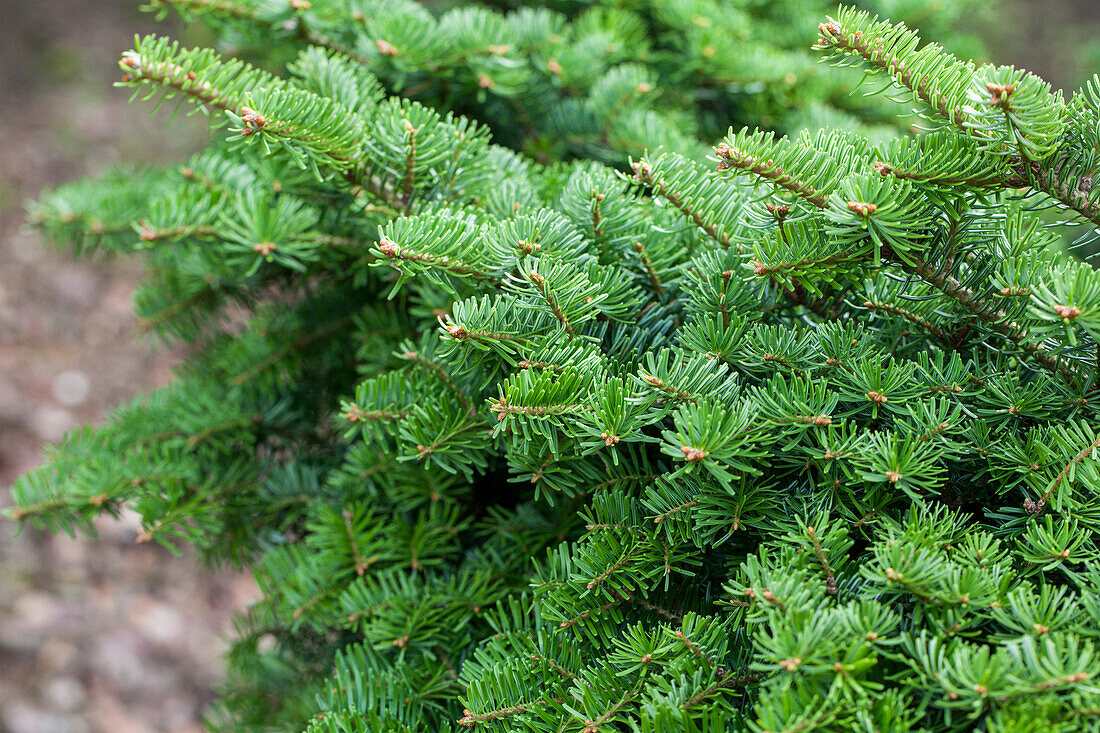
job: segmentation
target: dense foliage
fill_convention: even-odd
[[[13,518],[55,530],[90,529],[94,516],[130,505],[144,517],[140,541],[196,544],[209,559],[254,563],[264,598],[241,617],[224,697],[210,724],[227,730],[394,731],[715,731],[1100,730],[1100,426],[1096,412],[1100,350],[1100,272],[1064,252],[1040,209],[1094,229],[1100,222],[1100,77],[1068,101],[1026,71],[962,62],[903,27],[845,7],[828,19],[817,2],[661,2],[507,12],[461,7],[439,17],[401,0],[157,0],[212,22],[238,52],[296,53],[284,78],[216,52],[143,37],[122,59],[124,85],[200,109],[230,132],[179,169],[115,173],[48,192],[30,211],[38,227],[81,251],[144,252],[150,273],[134,299],[146,330],[190,348],[176,383],[117,410],[105,427],[74,431],[13,488]],[[809,65],[808,43],[817,55],[868,74],[879,96],[846,96],[860,76]],[[886,94],[917,110],[921,134],[897,136]],[[938,2],[878,2],[919,19]],[[732,120],[737,126],[713,149],[699,142]]]

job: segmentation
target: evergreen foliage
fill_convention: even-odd
[[[809,2],[677,2],[500,12],[463,6],[438,17],[401,0],[155,0],[218,26],[232,46],[296,52],[283,77],[213,51],[143,37],[122,57],[123,82],[140,94],[203,112],[229,133],[179,169],[121,172],[55,189],[31,207],[32,220],[53,239],[85,252],[144,253],[150,272],[134,299],[146,331],[191,350],[175,384],[118,409],[104,427],[75,430],[13,488],[13,519],[57,531],[91,530],[94,516],[129,505],[144,518],[139,541],[195,544],[210,560],[253,564],[264,598],[241,616],[224,697],[209,723],[224,730],[393,731],[717,731],[1100,730],[1100,424],[1096,412],[1100,355],[1100,272],[1063,251],[1041,208],[1094,230],[1100,223],[1100,77],[1067,101],[1026,71],[964,62],[865,10],[842,8],[818,26],[816,52],[878,85],[878,97],[838,96],[852,76],[807,66]],[[902,100],[920,116],[921,135],[888,134],[882,95]],[[873,2],[919,18],[937,2]],[[698,142],[730,120],[737,124],[713,149]]]

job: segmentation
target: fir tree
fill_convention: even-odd
[[[784,60],[796,63],[807,3],[645,3],[636,13],[604,4],[571,16],[531,7],[508,13],[462,7],[436,18],[410,2],[155,1],[210,20],[233,46],[297,51],[284,78],[216,52],[143,37],[121,60],[126,86],[206,113],[229,134],[179,169],[114,173],[49,192],[30,212],[37,226],[80,251],[143,252],[151,270],[134,303],[148,332],[191,347],[176,383],[117,410],[105,427],[74,431],[13,488],[12,518],[54,530],[90,529],[93,516],[131,505],[144,519],[140,541],[195,544],[212,560],[254,564],[264,598],[242,616],[215,728],[337,731],[715,731],[1100,730],[1096,637],[1100,626],[1100,428],[1095,409],[1100,354],[1100,272],[1065,252],[1043,211],[1092,230],[1100,223],[1100,76],[1067,101],[1026,71],[962,61],[903,27],[848,7],[819,22],[815,54],[857,71],[920,115],[921,135],[887,134],[889,107],[856,97],[825,103],[850,75],[813,74],[814,114],[781,119]],[[713,149],[698,142],[721,119],[739,124]],[[760,17],[771,38],[730,50]],[[758,108],[740,103],[754,73],[766,93]]]

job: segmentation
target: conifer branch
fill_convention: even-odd
[[[942,268],[935,268],[919,258],[911,256],[911,263],[902,265],[904,269],[916,275],[939,290],[962,306],[966,310],[984,322],[1050,371],[1064,377],[1071,382],[1075,382],[1078,376],[1077,370],[1063,359],[1048,353],[1046,348],[1041,344],[1028,341],[1025,332],[1018,324],[1011,322],[1006,314],[982,299]]]
[[[354,423],[385,420],[402,420],[408,417],[411,412],[402,410],[381,410],[373,411],[360,409],[357,405],[353,405],[344,413],[343,417],[350,422]]]
[[[651,483],[661,476],[657,474],[629,474],[621,476],[617,476],[594,485],[592,489],[593,493],[604,490],[622,483],[638,482],[645,483]]]
[[[416,728],[467,728],[606,733],[621,727],[699,729],[729,724],[778,732],[873,723],[938,731],[957,715],[972,727],[1062,726],[1095,708],[1086,628],[1098,580],[1095,407],[1092,362],[1100,320],[1096,270],[1068,259],[1015,189],[1041,190],[1096,221],[1094,119],[1100,112],[1100,77],[1067,105],[1026,72],[959,62],[905,28],[848,8],[822,26],[820,45],[832,59],[891,77],[938,129],[876,146],[861,120],[883,119],[871,94],[857,105],[800,80],[805,60],[772,42],[789,36],[796,0],[751,13],[713,3],[608,3],[588,13],[460,7],[437,14],[410,0],[153,0],[244,39],[261,66],[147,37],[121,62],[131,87],[197,108],[238,133],[178,171],[122,171],[45,194],[32,216],[57,241],[121,251],[147,249],[152,265],[138,301],[147,322],[194,346],[184,382],[120,409],[103,428],[74,431],[12,489],[11,517],[53,530],[91,529],[93,516],[131,503],[144,519],[140,539],[192,541],[208,559],[254,559],[264,599],[249,613],[235,657],[241,677],[225,708],[260,728],[315,712],[309,730]],[[767,95],[735,111],[712,84],[782,84],[799,120]],[[650,105],[655,59],[718,69],[676,77],[686,87]],[[715,148],[720,175],[702,162],[715,120],[769,110]],[[371,68],[319,48],[304,49],[283,76],[267,72],[307,42],[364,50]],[[256,663],[260,634],[279,638],[279,669]],[[609,166],[631,150],[658,151],[633,165],[633,186]],[[758,128],[799,129],[812,117],[834,127],[781,139]],[[1015,495],[1042,521],[1011,521]],[[226,322],[221,309],[236,304],[257,317]],[[406,96],[384,100],[383,82]],[[916,13],[934,0],[906,0]]]
[[[211,237],[216,236],[216,228],[207,225],[183,226],[167,229],[153,230],[144,220],[138,223],[142,227],[138,238],[145,243],[152,243],[167,240],[172,240],[190,237]]]
[[[634,243],[634,248],[639,254],[644,269],[654,291],[657,296],[661,296],[664,292],[664,288],[655,270],[651,259],[644,245],[640,241]]]
[[[754,275],[758,277],[769,277],[773,275],[796,271],[806,268],[817,268],[834,265],[841,265],[866,260],[866,255],[844,252],[817,258],[806,258],[793,262],[785,262],[769,264],[754,260],[750,262]]]
[[[447,387],[456,397],[467,411],[472,415],[476,414],[476,409],[472,407],[465,391],[457,385],[454,379],[442,365],[428,359],[414,351],[405,351],[403,357],[426,368],[438,376]]]
[[[944,96],[935,93],[930,84],[929,76],[914,77],[914,73],[896,55],[886,41],[879,39],[870,44],[864,32],[844,28],[839,22],[831,18],[819,25],[820,37],[816,48],[833,48],[848,51],[855,54],[874,67],[886,72],[900,85],[909,89],[923,102],[960,128],[966,129],[967,116],[960,105],[954,104]],[[891,40],[896,43],[905,37],[900,33]]]
[[[267,370],[289,355],[301,351],[314,342],[326,339],[342,329],[353,319],[354,314],[349,314],[309,333],[305,334],[298,339],[272,352],[251,367],[233,377],[233,383],[238,385],[242,384]]]
[[[603,217],[601,209],[601,203],[604,199],[606,195],[594,189],[591,193],[592,202],[592,226],[594,238],[598,241],[603,237]]]
[[[630,600],[630,596],[622,594],[618,592],[613,592],[614,599],[594,609],[591,609],[569,619],[560,622],[559,627],[563,629],[568,628],[604,612],[612,608]]]
[[[632,164],[636,180],[652,189],[661,197],[667,200],[678,209],[724,249],[730,247],[731,241],[728,234],[720,232],[716,223],[706,221],[696,209],[688,204],[685,197],[681,194],[669,188],[663,180],[659,181],[654,180],[651,167],[644,161],[639,161]],[[737,245],[738,250],[743,249],[742,245]]]
[[[201,303],[214,297],[216,291],[209,289],[203,289],[185,298],[176,300],[170,305],[149,316],[139,318],[138,327],[142,332],[152,331],[167,321],[196,307]]]
[[[630,601],[635,605],[658,615],[667,620],[679,622],[683,620],[683,613],[669,609],[659,605],[651,603],[638,596],[631,596]]]
[[[484,723],[489,723],[497,720],[532,711],[538,707],[553,704],[563,704],[567,698],[553,698],[549,700],[541,700],[488,711],[481,713],[475,713],[468,709],[463,709],[463,717],[455,722],[464,727],[472,728]]]
[[[403,182],[401,204],[402,208],[408,209],[414,188],[417,147],[417,130],[408,119],[404,119],[404,124],[407,135],[405,167],[406,171]]]
[[[545,664],[565,679],[577,679],[578,675],[570,671],[554,660],[539,654],[533,654],[529,657],[532,661],[541,662]]]
[[[820,541],[813,526],[807,526],[806,532],[813,545],[813,552],[819,563],[826,574],[826,593],[833,596],[837,595],[837,588],[835,575],[824,554]]]
[[[468,331],[459,325],[451,323],[444,323],[444,328],[450,337],[459,341],[467,340],[478,341],[496,341],[525,343],[529,339],[511,334],[487,331]]]
[[[1016,167],[1019,173],[1027,175],[1026,180],[1032,181],[1037,188],[1100,227],[1100,201],[1090,198],[1093,182],[1091,177],[1079,178],[1075,187],[1061,177],[1057,168],[1049,163],[1045,165],[1034,161],[1023,161]]]
[[[227,0],[151,0],[151,8],[167,6],[175,7],[181,14],[194,13],[192,14],[220,16],[259,27],[268,25],[257,14],[253,6]],[[351,48],[322,33],[317,32],[308,28],[300,16],[288,26],[284,24],[282,30],[293,29],[296,36],[307,43],[335,51],[366,65],[370,63],[369,59],[358,54]],[[294,3],[302,3],[304,0],[288,0],[288,4],[295,8]],[[305,8],[310,5],[306,1]]]
[[[488,280],[497,280],[496,274],[479,268],[448,256],[435,256],[410,250],[408,247],[403,247],[384,236],[378,243],[378,250],[390,260],[403,260],[423,264],[461,276],[465,276]]]
[[[655,524],[659,524],[674,515],[682,511],[698,506],[699,502],[695,500],[691,500],[680,504],[654,517],[653,522]]]
[[[498,414],[498,420],[502,421],[507,418],[519,415],[534,417],[543,417],[571,413],[593,411],[592,406],[581,404],[567,404],[536,406],[509,405],[504,397],[494,399],[490,399],[490,411]]]
[[[587,590],[593,590],[610,578],[614,574],[619,571],[638,555],[637,551],[625,554],[614,563],[606,568],[586,584]]]
[[[941,186],[950,187],[959,186],[971,188],[988,188],[1005,182],[1005,176],[993,173],[977,176],[941,176],[934,172],[920,171],[892,165],[882,161],[876,161],[873,165],[874,170],[881,176],[892,176],[899,179],[916,181],[924,183],[934,183]]]
[[[1038,501],[1027,505],[1028,511],[1035,516],[1039,515],[1063,482],[1076,467],[1089,458],[1093,451],[1100,449],[1100,437],[1081,449],[1067,464],[1054,479]]]
[[[876,302],[869,300],[863,302],[864,307],[875,310],[900,316],[906,320],[924,329],[936,338],[952,346],[954,345],[954,341],[946,337],[943,331],[926,319],[912,312],[900,307],[889,303]]]
[[[638,696],[638,691],[634,690],[620,698],[616,703],[595,719],[586,719],[581,733],[600,733],[601,727],[606,724],[619,712],[624,708]]]
[[[760,680],[760,675],[750,674],[737,675],[734,670],[723,670],[719,667],[719,678],[715,683],[702,690],[685,702],[682,706],[684,710],[689,710],[712,697],[719,692],[725,689],[744,687]]]
[[[719,159],[717,170],[721,171],[734,168],[753,174],[777,187],[793,194],[820,208],[827,207],[827,198],[812,186],[786,173],[772,160],[763,161],[742,152],[722,142],[715,149],[715,154]]]
[[[575,333],[573,327],[564,311],[560,307],[554,295],[547,286],[546,277],[533,269],[528,272],[529,280],[534,283],[538,291],[545,300],[554,316],[563,326],[570,339],[575,338]]]

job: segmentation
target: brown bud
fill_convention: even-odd
[[[400,254],[400,250],[397,244],[387,238],[382,238],[379,242],[379,250],[385,255],[389,257],[396,257]]]
[[[696,462],[704,459],[709,455],[708,451],[685,445],[683,445],[680,450],[685,454],[685,459],[690,462]]]
[[[999,106],[1006,108],[1008,103],[1008,99],[1014,92],[1016,88],[1015,84],[1005,85],[991,83],[987,83],[986,87],[990,94],[989,104],[992,106]]]
[[[1076,318],[1081,314],[1081,310],[1073,306],[1057,305],[1053,305],[1053,310],[1062,318],[1068,320],[1072,320]]]
[[[826,22],[818,25],[819,32],[822,37],[821,41],[828,43],[833,39],[839,39],[843,37],[843,32],[839,24],[836,21],[830,20]]]
[[[398,55],[398,48],[388,41],[379,38],[375,43],[376,47],[380,54],[392,57]]]
[[[847,202],[847,208],[851,211],[865,218],[869,217],[877,211],[877,205],[870,203],[851,201]]]
[[[549,72],[555,75],[560,75],[563,71],[562,67],[559,62],[555,59],[550,59],[547,63],[547,68]]]
[[[783,220],[789,215],[790,207],[789,205],[777,205],[768,203],[765,206],[768,212],[772,214],[776,219]]]

